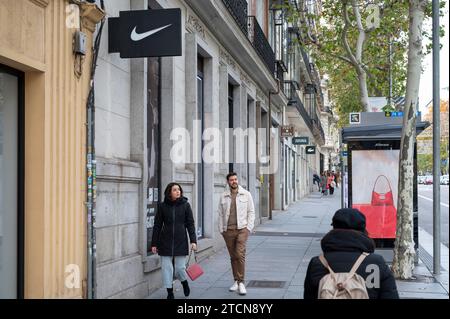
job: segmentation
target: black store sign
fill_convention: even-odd
[[[162,9],[160,10],[147,10],[121,11],[118,18],[108,18],[109,32],[109,53],[119,52],[121,58],[161,57],[164,56],[182,56],[181,25],[181,9]]]
[[[316,152],[316,147],[314,146],[306,146],[305,150],[306,154],[315,154]]]
[[[309,144],[309,137],[293,137],[292,139],[292,143],[295,145],[305,145]]]

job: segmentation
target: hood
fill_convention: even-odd
[[[165,197],[163,202],[169,205],[174,205],[178,206],[183,204],[187,202],[188,200],[185,196],[178,198],[175,202],[170,200],[168,197]]]
[[[363,253],[361,252],[373,253],[375,249],[375,245],[374,241],[362,232],[353,230],[343,229],[333,229],[322,239],[321,243],[322,251],[325,252],[332,252],[336,251],[343,252],[356,252]]]

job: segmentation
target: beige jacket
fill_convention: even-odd
[[[249,192],[240,186],[238,186],[238,193],[236,197],[237,224],[237,228],[240,229],[246,228],[250,231],[252,231],[254,227],[255,213],[253,200],[250,192]],[[228,188],[221,196],[219,200],[218,210],[219,222],[219,229],[220,233],[221,233],[227,230],[228,221],[230,213],[231,201],[231,196],[230,189]]]

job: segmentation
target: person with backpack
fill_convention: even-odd
[[[167,185],[164,193],[165,197],[163,202],[159,204],[154,223],[151,246],[152,253],[160,255],[163,285],[167,290],[167,299],[174,299],[173,286],[174,277],[178,278],[181,282],[184,294],[187,298],[190,293],[190,289],[187,278],[186,267],[186,259],[189,254],[189,247],[188,236],[189,234],[190,247],[192,251],[197,251],[197,240],[193,215],[192,210],[187,198],[183,196],[183,191],[181,185],[177,183],[171,183]]]
[[[304,283],[304,299],[399,299],[396,283],[393,274],[382,256],[374,253],[375,247],[374,241],[368,237],[366,229],[366,218],[359,210],[348,208],[337,210],[332,220],[333,229],[322,239],[321,244],[323,255],[312,258],[308,266],[307,272]]]

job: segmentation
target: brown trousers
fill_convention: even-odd
[[[246,243],[248,239],[249,233],[248,229],[246,228],[239,230],[228,230],[222,233],[230,256],[234,280],[240,282],[244,282],[245,270]]]

